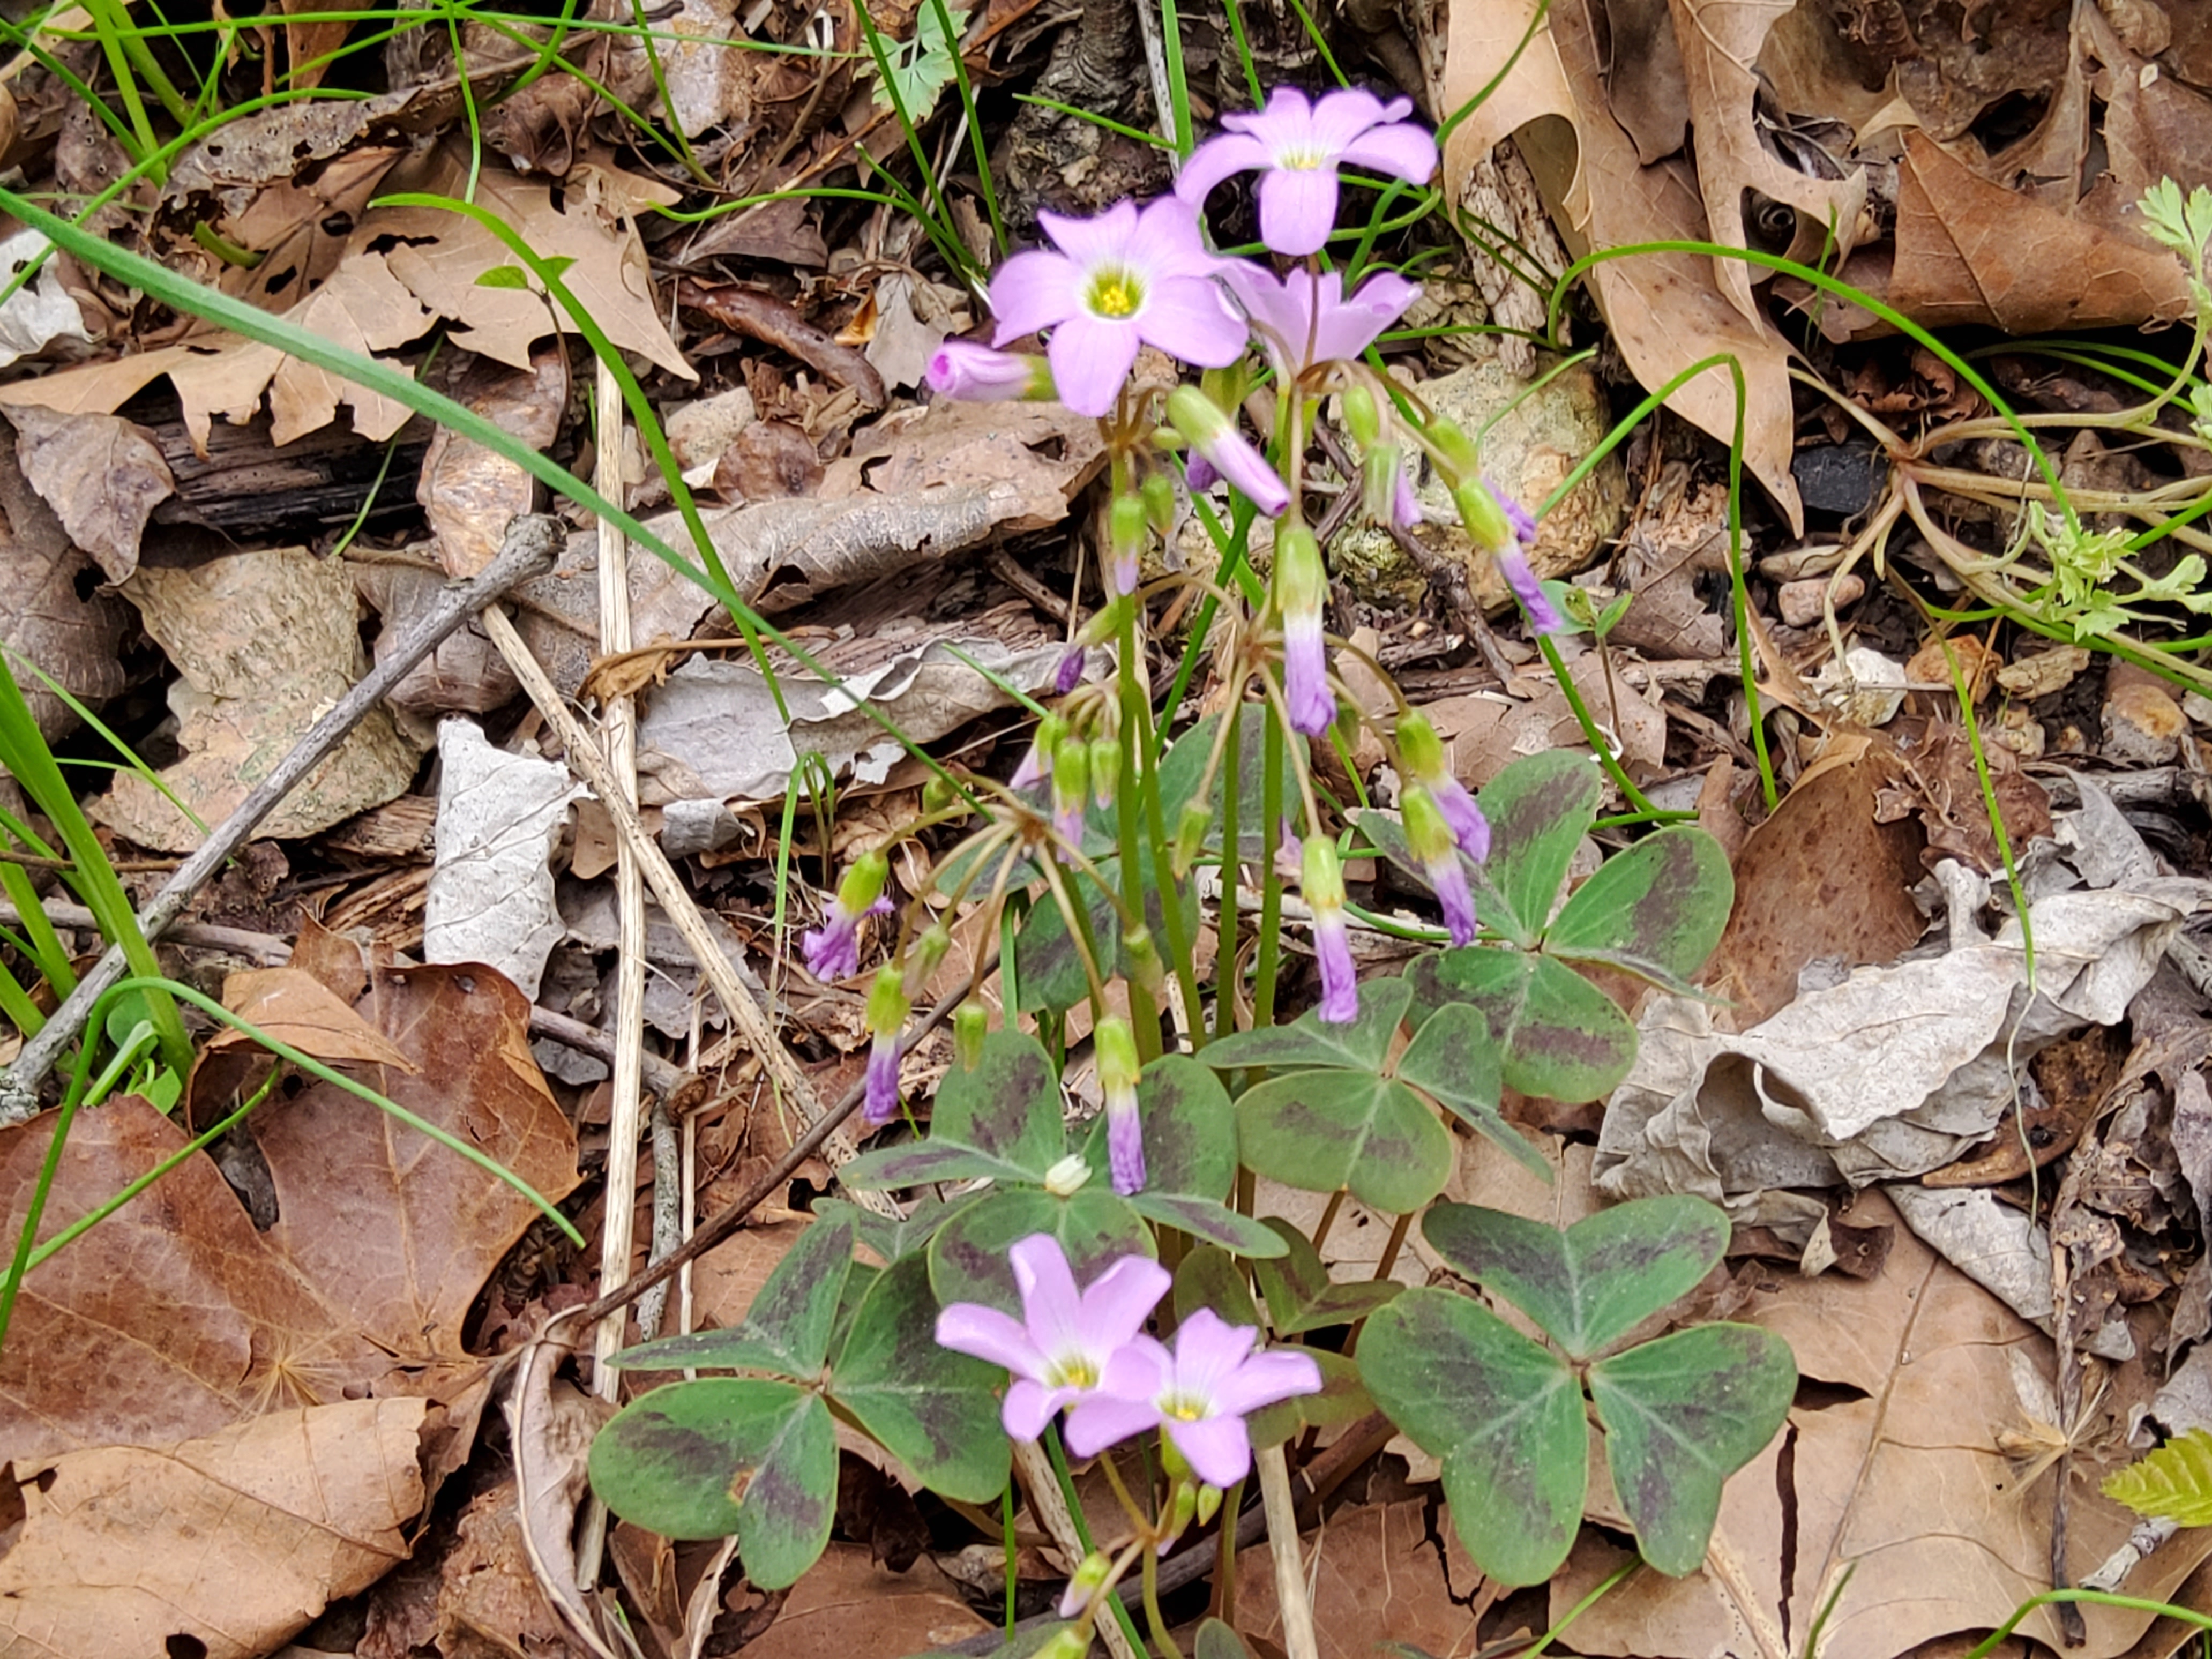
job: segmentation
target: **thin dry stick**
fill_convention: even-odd
[[[1037,1441],[1017,1439],[1013,1443],[1014,1462],[1030,1498],[1032,1507],[1066,1561],[1079,1563],[1087,1555],[1051,1464]],[[1143,1659],[1131,1645],[1119,1620],[1109,1607],[1095,1622],[1096,1631],[1114,1659]]]
[[[762,1007],[744,988],[667,859],[624,801],[602,755],[507,617],[495,609],[485,611],[485,629],[541,714],[561,737],[569,763],[608,810],[620,839],[635,850],[647,884],[693,954],[740,1036],[757,1054],[781,1092],[793,1102],[803,1122],[813,1127],[822,1121],[822,1109],[809,1081],[775,1036]],[[830,1136],[823,1148],[826,1159],[835,1169],[859,1156],[855,1142],[841,1129]],[[879,1193],[854,1193],[854,1201],[880,1214],[897,1216],[897,1206]]]
[[[306,775],[327,757],[393,686],[471,617],[520,582],[550,568],[563,539],[558,521],[541,515],[518,515],[510,522],[501,550],[478,574],[445,590],[430,612],[398,637],[389,653],[325,714],[172,876],[138,916],[139,929],[150,942],[167,931],[191,900]],[[25,1122],[36,1114],[39,1090],[65,1047],[76,1038],[98,999],[125,976],[128,963],[119,945],[111,945],[38,1033],[26,1042],[15,1064],[0,1075],[0,1128]]]
[[[1280,1444],[1257,1451],[1256,1455],[1287,1659],[1320,1659],[1310,1596],[1302,1564],[1295,1508],[1285,1451]]]

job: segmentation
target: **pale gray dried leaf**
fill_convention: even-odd
[[[99,586],[99,574],[88,558],[74,547],[52,510],[30,489],[6,445],[0,449],[0,643],[12,656],[10,666],[42,733],[51,741],[76,728],[78,717],[27,668],[33,665],[79,698],[95,704],[124,690],[127,683],[118,656],[131,613],[123,600]]]
[[[154,509],[173,492],[174,480],[159,447],[144,430],[115,415],[88,412],[68,414],[26,404],[8,411],[17,433],[16,456],[27,480],[55,510],[76,545],[95,560],[110,581],[122,583],[137,569],[143,528]]]
[[[437,543],[439,560],[450,576],[471,576],[491,562],[502,544],[510,519],[536,507],[540,486],[520,465],[441,426],[425,455],[416,492]],[[557,434],[568,394],[566,354],[556,343],[536,352],[531,369],[520,370],[480,357],[453,390],[453,395],[503,430],[537,451],[548,449]]]
[[[440,792],[434,855],[423,918],[423,959],[433,963],[483,963],[499,969],[534,1001],[548,956],[564,932],[555,906],[550,853],[570,804],[582,791],[562,763],[507,752],[491,745],[475,722],[454,717],[439,726]]]
[[[185,757],[162,772],[162,781],[205,823],[213,825],[233,811],[276,757],[289,750],[364,671],[353,586],[344,565],[295,547],[230,555],[188,568],[141,568],[125,587],[148,630],[179,671],[168,695]],[[418,755],[379,707],[279,805],[258,833],[283,840],[312,835],[406,792],[416,769]],[[173,853],[198,846],[202,833],[166,797],[134,775],[125,774],[88,808],[95,817],[141,845]]]

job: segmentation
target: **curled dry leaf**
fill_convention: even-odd
[[[115,416],[94,413],[65,414],[27,405],[9,412],[17,432],[16,455],[26,479],[57,512],[74,544],[95,560],[111,583],[126,581],[137,567],[141,536],[152,510],[173,492],[174,480],[159,447],[143,429]]]
[[[0,445],[0,647],[13,654],[9,665],[42,734],[51,741],[76,728],[77,714],[26,666],[33,665],[72,696],[96,704],[123,690],[128,683],[118,657],[131,610],[121,599],[100,586],[98,568],[76,547],[54,513],[25,481],[9,446]]]
[[[842,386],[852,387],[867,409],[882,410],[887,402],[883,378],[864,353],[839,341],[808,320],[788,303],[757,289],[734,285],[711,288],[686,279],[678,284],[678,303],[703,313],[720,325],[787,352]]]

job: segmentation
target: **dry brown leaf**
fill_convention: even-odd
[[[9,412],[17,433],[16,453],[25,477],[58,514],[75,544],[94,559],[111,582],[123,582],[137,569],[141,537],[152,510],[173,492],[174,479],[158,447],[143,429],[115,416],[88,413],[68,415],[27,405]]]
[[[26,483],[9,446],[0,445],[0,647],[13,654],[9,664],[42,734],[51,741],[76,728],[79,717],[26,665],[33,665],[75,696],[96,704],[123,690],[129,683],[118,657],[131,612],[122,599],[96,586],[98,569],[73,544],[53,511]]]
[[[1643,167],[1634,143],[1606,109],[1590,105],[1603,69],[1583,7],[1540,5],[1538,0],[1499,0],[1452,9],[1443,105],[1456,110],[1497,77],[1541,17],[1541,24],[1495,91],[1451,132],[1443,155],[1448,199],[1460,201],[1474,166],[1502,140],[1515,135],[1575,250],[1707,235],[1705,214],[1691,167],[1679,158]],[[1790,469],[1793,428],[1786,347],[1770,325],[1745,313],[1720,289],[1712,262],[1692,255],[1665,254],[1605,261],[1589,273],[1595,296],[1631,368],[1645,385],[1655,387],[1715,352],[1734,352],[1746,376],[1745,461],[1798,528],[1802,513]],[[1728,371],[1717,366],[1677,388],[1668,406],[1725,444],[1735,428],[1736,399]]]
[[[888,416],[856,437],[848,455],[830,468],[820,493],[826,499],[855,494],[865,488],[890,496],[916,494],[933,485],[1012,487],[1019,491],[1019,510],[1002,521],[1000,530],[1010,534],[1052,527],[1065,520],[1069,501],[1094,478],[1103,459],[1096,422],[1073,416],[1059,404],[1021,403],[984,404],[939,399],[927,409]]]
[[[513,516],[534,510],[541,487],[521,466],[441,425],[425,454],[416,492],[436,541],[439,562],[451,577],[473,576],[495,556]],[[530,368],[519,370],[481,357],[471,363],[451,394],[533,450],[550,450],[567,406],[569,381],[565,351],[550,346],[539,351]],[[497,706],[518,689],[510,672],[500,696],[490,702],[443,705],[480,709]],[[417,674],[435,672],[428,663]]]
[[[349,1063],[386,1065],[410,1073],[419,1071],[405,1052],[362,1019],[362,1016],[313,975],[298,965],[234,972],[224,979],[222,1005],[268,1036],[335,1066]],[[207,1041],[204,1052],[248,1049],[262,1053],[255,1040],[239,1030],[226,1025]]]
[[[68,1453],[42,1467],[17,1457],[3,1506],[24,1517],[0,1559],[0,1651],[56,1656],[194,1652],[211,1659],[257,1659],[307,1626],[330,1601],[364,1589],[409,1554],[403,1528],[423,1502],[416,1452],[427,1404],[422,1401],[349,1401],[280,1413],[161,1449],[120,1446]]]
[[[168,694],[185,757],[161,773],[163,782],[206,824],[218,823],[236,807],[276,757],[289,750],[364,672],[352,582],[343,563],[292,548],[228,555],[189,568],[141,568],[127,587],[146,628],[179,670]],[[278,839],[307,836],[405,793],[417,769],[417,752],[379,707],[276,808],[258,833]],[[152,785],[127,772],[89,807],[93,816],[142,845],[182,853],[199,846],[202,832]]]
[[[865,1545],[832,1542],[820,1560],[793,1586],[780,1615],[767,1632],[745,1645],[750,1659],[845,1659],[853,1655],[918,1653],[984,1633],[989,1627],[962,1601],[953,1583],[930,1561],[920,1562],[905,1575],[894,1574],[876,1565]]]
[[[1708,989],[1733,1004],[1716,1016],[1727,1030],[1747,1030],[1795,999],[1800,971],[1816,957],[1839,957],[1849,965],[1891,962],[1918,937],[1925,924],[1907,891],[1923,874],[1918,856],[1923,840],[1915,825],[1875,822],[1876,795],[1904,769],[1887,739],[1852,733],[1832,738],[1820,758],[1805,770],[1774,815],[1751,832],[1735,864],[1736,899],[1728,926],[1704,978]]]
[[[1480,1648],[1472,1604],[1486,1581],[1462,1547],[1444,1510],[1423,1499],[1342,1509],[1328,1519],[1317,1535],[1301,1540],[1302,1563],[1310,1581],[1321,1659],[1370,1659],[1380,1643],[1401,1643],[1439,1659],[1467,1659]],[[1280,1646],[1283,1639],[1270,1543],[1239,1550],[1237,1559],[1237,1623],[1241,1632]]]
[[[1820,1651],[1828,1659],[1891,1659],[1955,1632],[1991,1629],[2049,1583],[2051,1481],[2021,1490],[2000,1439],[2019,1428],[2022,1410],[2013,1374],[2014,1350],[2045,1377],[2053,1364],[2051,1343],[1905,1229],[1885,1199],[1871,1192],[1856,1200],[1850,1220],[1893,1225],[1895,1242],[1881,1275],[1864,1281],[1834,1274],[1786,1281],[1736,1315],[1789,1340],[1802,1376],[1825,1385],[1829,1404],[1791,1412],[1790,1499],[1796,1518],[1791,1553],[1777,1518],[1728,1521],[1729,1503],[1773,1504],[1775,1486],[1749,1473],[1729,1484],[1717,1540],[1735,1565],[1735,1591],[1724,1592],[1709,1570],[1680,1582],[1646,1574],[1604,1599],[1576,1625],[1577,1646],[1587,1651],[1669,1659],[1746,1650],[1729,1645],[1743,1607],[1771,1622],[1793,1653],[1832,1595]],[[2079,1659],[2106,1659],[2127,1650],[2150,1621],[2150,1613],[2087,1606],[2087,1645],[2062,1647],[2053,1608],[2038,1609],[2022,1632]],[[2082,1481],[2072,1490],[2071,1571],[2086,1574],[2128,1534],[2134,1517]],[[2136,1570],[2127,1592],[2157,1601],[2212,1553],[2212,1533],[2183,1533]],[[1662,1626],[1674,1634],[1663,1648],[1648,1639]]]
[[[442,1565],[436,1604],[436,1647],[443,1659],[493,1659],[493,1656],[510,1656],[512,1659],[568,1659],[584,1650],[570,1643],[568,1628],[537,1583],[520,1529],[514,1486],[511,1480],[477,1495],[459,1516],[454,1544]]]

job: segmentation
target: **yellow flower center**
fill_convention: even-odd
[[[1099,1382],[1098,1371],[1087,1357],[1080,1354],[1061,1358],[1054,1362],[1048,1381],[1053,1387],[1089,1389],[1096,1387]]]
[[[1127,270],[1110,268],[1100,270],[1092,276],[1087,298],[1087,308],[1099,317],[1115,319],[1125,319],[1135,314],[1144,301],[1144,289],[1139,278]]]
[[[1286,170],[1304,171],[1318,170],[1327,166],[1328,157],[1318,149],[1294,149],[1279,151],[1274,158],[1277,167]]]
[[[1182,1399],[1172,1397],[1162,1402],[1162,1408],[1166,1415],[1185,1422],[1200,1420],[1206,1414],[1201,1404]]]

